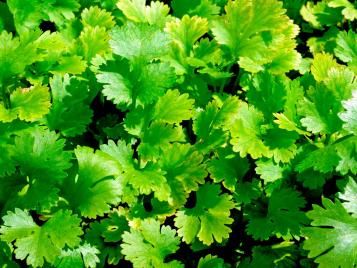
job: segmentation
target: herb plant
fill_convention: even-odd
[[[357,48],[357,2],[345,0],[300,1],[296,0],[175,0],[166,3],[141,0],[8,0],[0,2],[0,267],[56,267],[60,268],[129,267],[141,268],[182,267],[214,268],[235,267],[302,267],[351,268],[357,266]]]

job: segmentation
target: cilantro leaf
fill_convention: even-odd
[[[282,77],[277,76],[273,76],[267,72],[263,72],[258,74],[253,77],[248,90],[247,95],[248,101],[261,111],[264,115],[267,118],[271,117],[272,114],[281,110],[284,106],[286,92],[284,80]]]
[[[140,105],[144,106],[152,103],[165,93],[166,89],[170,88],[174,83],[175,76],[172,68],[166,63],[161,62],[145,64],[136,64],[133,70],[129,71],[130,67],[128,62],[121,60],[122,61],[117,60],[114,64],[107,67],[108,71],[102,71],[96,76],[99,83],[105,84],[102,93],[107,99],[112,100],[114,104],[125,105],[127,106],[132,105]]]
[[[353,173],[351,174],[357,173],[357,140],[355,136],[353,136],[335,145],[337,153],[337,154],[340,159],[336,168],[336,171],[340,172],[342,175],[346,175],[349,172]]]
[[[47,86],[34,86],[29,88],[20,88],[11,93],[10,100],[11,108],[7,109],[0,104],[0,121],[6,122],[10,122],[14,120],[18,117],[20,120],[24,120],[30,122],[36,121],[40,119],[49,112],[50,105],[50,95]]]
[[[325,147],[314,150],[308,153],[305,158],[300,161],[297,165],[295,169],[299,172],[302,172],[310,168],[311,168],[316,171],[322,172],[323,173],[327,173],[333,171],[334,169],[338,164],[340,159],[338,155],[337,154],[336,149],[335,147],[330,145]]]
[[[86,127],[91,121],[92,115],[93,113],[89,106],[88,99],[89,91],[88,84],[75,78],[70,78],[67,74],[62,78],[61,76],[55,75],[50,81],[52,92],[52,99],[53,103],[50,112],[47,116],[47,121],[50,128],[53,129],[60,130],[63,135],[71,137],[81,134],[85,131]]]
[[[226,151],[220,150],[222,151],[218,151],[218,154],[216,158],[212,158],[207,164],[207,168],[211,176],[215,183],[223,181],[224,187],[232,191],[234,191],[237,181],[240,181],[249,169],[249,164],[248,160],[240,157],[236,155],[230,150],[224,150]]]
[[[175,225],[178,229],[178,235],[182,237],[184,242],[191,243],[196,237],[205,244],[209,245],[216,241],[220,244],[225,239],[229,237],[231,230],[227,225],[231,224],[233,220],[230,216],[230,210],[234,208],[235,204],[231,200],[231,196],[226,194],[221,194],[219,185],[211,184],[202,185],[197,192],[197,199],[195,207],[191,209],[179,210],[176,214],[175,221]]]
[[[315,262],[324,267],[335,266],[346,267],[352,267],[356,265],[357,232],[357,223],[356,218],[350,215],[337,199],[334,204],[330,199],[322,198],[322,203],[323,207],[317,205],[313,205],[313,209],[306,214],[312,220],[311,227],[306,227],[303,231],[304,236],[307,238],[304,243],[304,249],[309,251],[308,257],[312,258],[316,257]],[[322,238],[325,243],[320,243]]]
[[[353,96],[350,100],[343,101],[343,106],[345,109],[345,111],[340,113],[339,116],[342,120],[344,122],[343,126],[346,130],[355,135],[357,135],[357,91],[353,91]]]
[[[248,259],[245,259],[239,267],[260,267],[262,266],[271,268],[278,267],[291,267],[296,264],[298,251],[292,242],[284,241],[282,243],[270,246],[254,246],[253,251],[252,258],[250,262],[248,262]]]
[[[194,118],[193,129],[197,137],[196,147],[201,151],[206,152],[216,148],[224,144],[228,137],[228,131],[233,123],[235,118],[238,113],[239,102],[237,98],[233,96],[227,97],[224,101],[217,99],[211,102],[206,106],[205,110],[199,111]]]
[[[5,175],[9,175],[15,172],[15,163],[12,157],[13,153],[14,155],[14,150],[10,150],[13,149],[9,146],[0,145],[0,149],[2,153],[2,155],[0,159],[0,177],[2,177]]]
[[[347,212],[357,215],[357,197],[356,199],[357,193],[357,184],[355,180],[351,177],[350,176],[347,180],[347,184],[344,186],[338,182],[338,185],[341,190],[341,191],[338,195],[339,199],[343,201],[342,205],[343,205]]]
[[[162,170],[166,172],[165,177],[171,191],[169,202],[179,205],[184,203],[189,192],[197,190],[200,184],[204,183],[204,179],[207,175],[203,161],[203,156],[191,146],[188,144],[173,143],[166,146],[164,150],[166,152],[163,156],[159,158],[158,163]]]
[[[347,0],[332,0],[328,2],[328,4],[330,7],[337,8],[341,7],[343,8],[342,11],[343,16],[348,20],[354,21],[353,20],[357,19],[357,10],[355,7],[355,5]]]
[[[273,182],[280,179],[284,177],[284,168],[278,164],[275,164],[272,160],[268,159],[268,160],[261,159],[256,162],[256,166],[257,166],[255,169],[256,173],[260,175],[261,179],[263,179],[265,183]]]
[[[233,197],[236,203],[239,204],[248,204],[255,200],[261,196],[261,189],[259,180],[255,179],[251,182],[238,182],[235,188],[235,192],[233,193]]]
[[[62,249],[67,245],[68,247],[73,248],[78,245],[80,241],[79,236],[83,233],[80,227],[79,228],[80,221],[76,215],[71,215],[70,211],[64,211],[60,210],[53,215],[43,226],[38,226],[26,210],[15,209],[15,212],[8,212],[8,214],[3,217],[4,224],[0,229],[1,239],[9,243],[15,241],[15,253],[17,258],[23,260],[26,258],[26,263],[35,267],[42,267],[45,259],[50,263],[54,263],[56,257],[60,254]]]
[[[337,68],[338,66],[337,62],[336,61],[331,54],[325,53],[320,53],[315,55],[314,54],[314,58],[312,62],[311,68],[311,72],[315,79],[315,80],[319,82],[325,80],[328,76],[328,72],[333,68]]]
[[[194,100],[190,99],[187,93],[180,95],[179,90],[168,90],[165,94],[159,98],[155,105],[153,119],[156,120],[161,120],[165,122],[170,124],[179,123],[184,120],[189,120],[193,115],[193,108]]]
[[[134,22],[141,23],[148,23],[151,25],[163,26],[167,19],[170,10],[168,6],[160,1],[150,2],[150,6],[146,6],[145,0],[120,0],[117,4],[117,6],[124,14],[126,18]]]
[[[84,28],[79,37],[82,47],[81,45],[80,51],[82,56],[89,62],[95,57],[99,55],[104,57],[108,57],[111,53],[109,42],[110,37],[109,34],[104,27],[94,26],[96,27],[84,27]]]
[[[211,18],[220,13],[220,8],[215,1],[207,0],[174,0],[171,2],[171,6],[174,12],[174,16],[181,17],[187,14],[191,16],[197,15],[198,16],[206,18]]]
[[[24,180],[20,181],[13,180],[17,187],[18,185],[18,192],[13,193],[7,202],[6,206],[8,210],[16,208],[27,209],[33,209],[39,212],[43,212],[48,211],[53,208],[58,204],[59,198],[59,189],[52,184],[45,181],[34,180],[33,182],[28,182]]]
[[[328,5],[327,1],[322,1],[315,4],[312,2],[308,2],[302,7],[300,12],[304,20],[308,22],[312,27],[317,29],[321,29],[326,26],[329,26],[337,24],[338,22],[342,20],[342,16],[341,11],[342,10],[333,8]]]
[[[264,1],[260,0],[252,1],[229,1],[225,7],[226,14],[213,21],[212,31],[214,36],[218,43],[228,47],[233,58],[238,60],[241,67],[250,72],[256,73],[266,68],[275,73],[283,73],[296,67],[300,59],[298,52],[294,50],[296,45],[294,38],[298,32],[298,27],[292,23],[285,14],[282,3],[275,0]]]
[[[121,181],[122,186],[131,185],[141,194],[149,194],[154,191],[156,196],[161,201],[169,199],[170,189],[166,182],[165,173],[157,164],[152,164],[150,163],[142,167],[138,165],[137,161],[133,160],[133,152],[129,145],[128,145],[123,141],[118,141],[117,145],[113,141],[109,141],[107,145],[102,145],[100,149],[110,156],[119,166],[119,170],[123,177]]]
[[[315,87],[316,88],[311,87],[308,92],[308,98],[304,99],[299,108],[299,112],[303,117],[300,121],[303,126],[309,131],[313,133],[320,133],[329,134],[333,133],[337,131],[341,128],[342,122],[338,115],[338,114],[342,109],[341,103],[336,102],[334,94],[324,86],[320,84]]]
[[[135,24],[130,22],[121,27],[113,29],[112,36],[110,43],[112,49],[114,54],[118,55],[130,60],[137,58],[145,60],[149,60],[160,57],[166,54],[168,50],[168,44],[169,40],[167,34],[159,30],[155,27],[143,24]]]
[[[161,153],[160,148],[171,142],[178,142],[185,141],[184,134],[182,128],[178,126],[174,126],[163,123],[159,121],[158,122],[154,122],[145,130],[140,144],[138,148],[138,152],[143,159],[149,159],[153,158]]]
[[[67,175],[66,170],[71,167],[71,152],[65,150],[64,152],[65,140],[59,138],[57,134],[48,130],[44,130],[40,128],[35,128],[28,132],[24,132],[15,137],[15,143],[16,153],[13,157],[15,164],[20,167],[21,173],[27,176],[32,180],[38,179],[43,181],[52,182],[61,182]]]
[[[77,248],[70,250],[64,250],[58,258],[54,265],[59,268],[76,267],[96,268],[100,260],[97,256],[100,253],[97,248],[87,243],[83,244]]]
[[[15,24],[18,31],[21,32],[27,29],[36,28],[34,27],[38,26],[41,20],[49,20],[54,22],[59,25],[62,25],[64,21],[71,19],[75,17],[74,12],[80,8],[80,5],[77,0],[68,0],[60,2],[52,0],[50,1],[46,1],[36,0],[29,2],[24,3],[19,0],[10,0],[8,3],[9,8],[14,17]]]
[[[244,102],[241,102],[240,105],[237,118],[233,125],[231,126],[230,130],[232,138],[230,142],[233,146],[233,151],[239,152],[240,156],[244,157],[249,153],[253,159],[256,159],[265,156],[269,157],[271,154],[268,147],[264,144],[261,138],[262,134],[262,130],[261,125],[263,124],[264,120],[263,114],[253,107]]]
[[[114,19],[110,12],[107,11],[98,7],[99,6],[91,6],[88,8],[86,8],[82,11],[81,16],[81,21],[84,27],[93,27],[93,28],[97,26],[99,27],[103,27],[108,30],[109,29],[113,28],[115,24]]]
[[[122,253],[126,259],[131,261],[135,267],[184,267],[179,261],[173,261],[166,263],[164,261],[165,257],[170,254],[177,251],[179,243],[179,239],[176,235],[176,231],[167,226],[162,226],[160,229],[160,222],[150,219],[148,220],[143,220],[137,228],[131,228],[129,232],[124,232],[123,236]]]
[[[0,241],[0,262],[2,266],[0,267],[5,268],[17,268],[19,267],[18,264],[13,261],[12,260],[12,254],[11,249],[8,244],[2,241]]]
[[[274,235],[281,237],[289,237],[300,234],[301,225],[307,222],[305,215],[300,209],[304,207],[306,202],[305,201],[298,192],[287,188],[283,188],[281,189],[277,189],[273,191],[269,199],[267,211],[258,204],[252,204],[247,207],[248,209],[247,216],[249,220],[247,228],[247,233],[252,235],[254,239],[265,240]]]
[[[189,55],[189,54],[193,47],[196,41],[208,31],[208,22],[206,19],[195,16],[191,17],[184,15],[181,20],[178,19],[168,22],[165,29],[171,36],[172,38],[177,44],[185,55]]]
[[[209,254],[204,257],[201,257],[198,264],[197,268],[221,268],[230,267],[226,264],[225,264],[223,259],[216,256],[211,256],[213,255]]]
[[[107,218],[91,223],[89,228],[86,230],[85,239],[90,245],[94,245],[100,251],[98,255],[100,263],[96,265],[103,265],[106,261],[110,264],[116,265],[120,260],[123,256],[120,252],[120,244],[122,241],[122,235],[124,231],[128,231],[129,229],[127,220],[120,211],[115,210],[110,213]],[[92,253],[90,256],[93,256],[92,260],[94,261],[94,257]],[[121,242],[119,243],[109,243],[111,242]]]
[[[104,153],[98,150],[95,154],[92,149],[87,147],[77,147],[75,150],[75,154],[78,161],[78,175],[74,178],[68,178],[66,182],[67,186],[65,190],[66,194],[66,197],[73,208],[78,210],[82,216],[90,218],[95,218],[102,215],[110,210],[110,205],[116,205],[120,200],[120,196],[122,192],[122,187],[117,177],[120,173],[116,163]]]
[[[347,32],[342,31],[340,32],[339,33],[336,39],[336,47],[334,50],[336,56],[341,60],[345,62],[349,63],[354,66],[356,66],[357,62],[357,34],[351,30]]]

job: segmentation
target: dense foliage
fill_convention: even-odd
[[[357,32],[357,4],[346,0],[305,1],[301,0],[174,0],[168,3],[139,0],[8,0],[0,3],[0,267],[56,267],[60,268],[99,267],[188,267],[211,268],[236,267],[333,267],[351,268],[357,266]]]

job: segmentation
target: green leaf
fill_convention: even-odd
[[[320,53],[316,55],[315,54],[312,62],[311,71],[315,79],[315,80],[319,82],[325,80],[328,76],[329,69],[336,68],[339,66],[336,61],[331,54],[325,53]]]
[[[119,211],[114,210],[114,211],[109,214],[109,218],[102,220],[101,223],[104,227],[104,230],[102,234],[103,237],[105,242],[117,242],[122,240],[122,235],[125,231],[129,231],[129,228],[127,216],[124,212],[119,210]]]
[[[105,11],[107,10],[102,9],[97,6],[91,6],[88,8],[86,8],[82,11],[81,16],[81,21],[84,27],[93,27],[93,28],[97,26],[99,27],[103,27],[108,30],[109,29],[113,28],[115,24],[114,19],[110,12]]]
[[[50,81],[52,92],[52,99],[53,103],[50,112],[47,116],[47,120],[49,127],[53,130],[60,130],[63,135],[71,137],[81,134],[85,131],[87,126],[91,121],[93,113],[89,106],[88,96],[89,94],[89,88],[87,83],[72,77],[71,79],[67,74],[62,78],[61,76],[55,75]]]
[[[107,145],[102,145],[101,148],[105,153],[112,157],[111,159],[116,162],[119,166],[120,173],[123,173],[123,177],[121,179],[121,183],[122,187],[128,184],[132,185],[139,193],[148,195],[152,192],[154,192],[156,197],[161,201],[165,201],[169,199],[170,193],[170,189],[167,183],[165,176],[166,173],[156,164],[152,164],[150,163],[142,167],[138,165],[137,161],[133,161],[133,152],[129,146],[123,141],[118,141],[117,145],[113,141],[109,141]]]
[[[183,19],[178,19],[168,22],[165,29],[170,35],[174,41],[180,48],[184,54],[188,56],[194,45],[197,40],[205,34],[208,30],[208,23],[207,19],[201,18],[197,16],[190,17],[186,15],[181,18]]]
[[[84,243],[84,244],[75,249],[62,251],[61,255],[59,256],[54,264],[56,268],[81,267],[91,268],[95,268],[100,261],[97,255],[101,252],[95,247],[87,243]]]
[[[108,214],[109,218],[105,218],[99,221],[92,222],[86,230],[85,238],[86,242],[90,244],[95,246],[99,251],[98,256],[101,262],[97,266],[104,265],[105,261],[106,263],[114,265],[118,264],[123,257],[121,253],[120,253],[121,236],[123,232],[129,230],[129,228],[126,221],[125,225],[119,226],[116,215],[119,213],[115,210]],[[119,232],[120,234],[120,239],[115,241],[120,243],[107,243],[106,237],[110,236],[112,238],[116,237],[119,238]],[[93,256],[92,260],[94,260],[94,255],[92,254],[89,256]]]
[[[355,7],[355,5],[347,0],[331,0],[328,2],[328,6],[335,8],[343,7],[342,12],[343,16],[348,20],[352,21],[356,19],[357,19],[357,10]]]
[[[93,27],[85,27],[81,33],[79,37],[82,47],[80,48],[81,54],[85,59],[89,62],[95,57],[99,55],[105,57],[112,54],[111,53],[109,42],[110,37],[105,28],[97,26]]]
[[[5,31],[0,32],[0,83],[2,84],[13,75],[21,73],[25,70],[26,66],[32,64],[36,59],[36,50],[34,46],[25,44],[21,41],[19,37],[13,38],[12,34]]]
[[[5,122],[10,122],[17,118],[17,117],[21,120],[31,122],[36,121],[40,119],[49,112],[50,105],[50,95],[47,86],[34,86],[29,88],[20,88],[11,93],[10,98],[11,108],[7,109],[0,104],[0,121]]]
[[[339,199],[343,201],[342,205],[343,205],[347,212],[357,215],[357,184],[355,180],[351,177],[350,176],[347,180],[347,184],[343,186],[344,185],[338,183],[339,188],[341,191],[338,195]]]
[[[284,176],[284,167],[280,166],[281,165],[274,163],[271,159],[267,159],[265,160],[261,159],[256,162],[256,166],[257,166],[255,169],[256,173],[260,175],[261,179],[263,179],[265,183],[273,182],[277,180],[282,179]]]
[[[314,170],[311,168],[310,168],[298,173],[297,178],[298,180],[303,182],[304,187],[306,187],[310,189],[313,189],[322,190],[325,183],[328,178],[329,177],[325,174],[321,172]]]
[[[0,267],[3,268],[18,268],[19,266],[17,263],[12,260],[12,254],[10,246],[6,243],[2,241],[0,241]]]
[[[65,190],[67,199],[72,207],[80,212],[82,216],[90,218],[96,218],[97,216],[101,216],[110,211],[110,206],[118,204],[120,200],[120,196],[122,192],[122,186],[117,177],[120,173],[118,166],[108,155],[98,150],[94,154],[93,149],[87,147],[77,147],[75,150],[75,154],[78,161],[78,175],[74,178],[68,178],[66,184],[67,186]]]
[[[160,120],[167,123],[172,124],[176,123],[177,124],[184,120],[189,120],[193,115],[193,108],[194,100],[190,99],[188,93],[180,94],[178,90],[168,90],[165,95],[159,98],[155,105],[153,119],[156,120]]]
[[[2,155],[0,159],[0,177],[14,173],[15,169],[15,163],[12,157],[13,153],[14,155],[14,150],[10,150],[12,149],[12,147],[4,145],[0,145],[0,150],[2,153]]]
[[[76,247],[80,241],[79,236],[83,233],[79,225],[81,220],[75,215],[71,215],[70,211],[64,211],[60,210],[53,215],[43,226],[38,226],[26,210],[15,209],[15,213],[10,211],[7,215],[3,217],[4,224],[0,229],[1,239],[9,243],[15,241],[15,254],[16,258],[22,260],[26,259],[26,264],[36,267],[42,267],[45,260],[50,263],[54,263],[55,259],[66,245],[71,248]]]
[[[299,172],[302,172],[306,170],[311,168],[316,171],[318,171],[324,173],[332,172],[334,169],[338,164],[340,159],[339,158],[337,154],[336,150],[334,146],[325,146],[327,147],[320,148],[308,153],[307,156],[298,163],[295,169]]]
[[[303,248],[309,251],[308,258],[316,258],[314,262],[318,263],[321,267],[332,267],[330,266],[345,268],[355,266],[357,258],[356,254],[357,242],[357,222],[356,218],[350,215],[337,199],[334,204],[330,199],[322,198],[322,203],[323,207],[317,205],[313,205],[313,209],[306,214],[312,220],[311,227],[306,227],[303,232],[306,239]]]
[[[336,39],[336,47],[334,51],[336,56],[341,60],[348,63],[351,62],[356,62],[357,60],[357,34],[353,31],[351,30],[347,32],[343,31],[339,32],[339,33]]]
[[[342,111],[342,106],[340,102],[336,102],[336,98],[333,93],[324,86],[322,84],[318,84],[315,88],[311,87],[308,92],[308,98],[305,98],[303,102],[302,101],[299,108],[299,112],[303,117],[300,121],[303,126],[309,131],[315,134],[316,133],[331,134],[339,130],[342,126],[342,122],[338,115],[339,112]]]
[[[167,20],[168,15],[170,10],[167,5],[159,1],[155,2],[150,2],[150,6],[146,6],[146,0],[120,0],[117,4],[117,6],[124,14],[126,18],[134,22],[141,23],[148,23],[151,25],[163,26]]]
[[[325,26],[328,26],[335,25],[339,22],[342,21],[342,16],[341,11],[342,10],[333,8],[328,5],[327,1],[322,1],[315,4],[312,2],[308,2],[301,8],[300,12],[304,20],[308,22],[312,27],[317,29],[321,29]]]
[[[38,26],[41,20],[47,20],[52,21],[57,24],[61,25],[67,20],[73,19],[75,17],[74,12],[79,10],[80,6],[77,0],[55,1],[54,0],[48,1],[35,0],[30,2],[23,3],[22,1],[18,0],[10,0],[8,3],[10,10],[13,14],[16,27],[19,32],[21,32],[27,29],[32,29]]]
[[[262,131],[261,126],[263,125],[264,119],[263,114],[253,107],[244,102],[241,101],[236,121],[232,125],[230,130],[232,138],[230,142],[233,146],[233,151],[239,152],[240,156],[244,157],[249,153],[253,159],[256,159],[265,156],[270,157],[271,153],[269,152],[269,148],[264,144],[261,137],[262,135]]]
[[[260,206],[259,203],[252,204],[248,206],[247,216],[249,221],[246,231],[253,236],[254,239],[265,240],[274,235],[278,237],[288,238],[295,235],[299,235],[301,230],[301,225],[307,222],[305,215],[301,210],[305,205],[305,200],[300,196],[299,192],[286,188],[275,189],[272,193],[269,199],[267,211]]]
[[[357,81],[356,81],[354,72],[349,69],[349,68],[344,67],[342,68],[331,68],[328,72],[328,76],[324,81],[324,83],[329,90],[331,90],[335,97],[338,102],[342,100],[350,99],[357,87]]]
[[[171,191],[169,202],[179,205],[183,205],[189,192],[198,190],[199,184],[203,184],[207,173],[203,164],[203,156],[190,145],[186,144],[172,143],[174,144],[167,145],[163,151],[166,152],[159,159],[159,164],[162,170],[166,172],[165,177]]]
[[[212,31],[214,36],[218,43],[229,48],[233,58],[238,60],[241,67],[250,72],[255,73],[267,68],[274,73],[283,73],[291,69],[296,68],[300,60],[300,56],[295,50],[296,44],[294,39],[298,32],[298,27],[284,15],[285,11],[282,7],[282,3],[275,0],[264,1],[260,0],[248,1],[239,0],[235,1],[229,1],[225,7],[225,14],[212,22]]]
[[[173,10],[176,17],[182,17],[186,14],[193,16],[195,15],[206,18],[208,19],[213,17],[218,14],[219,14],[220,10],[220,7],[214,2],[218,2],[217,1],[205,0],[175,0],[171,1],[171,6]]]
[[[356,136],[353,136],[337,144],[336,147],[337,155],[339,156],[340,160],[336,168],[336,171],[340,172],[342,175],[346,175],[350,171],[352,175],[353,174],[357,173],[357,140]]]
[[[164,262],[166,256],[175,252],[178,251],[179,239],[176,235],[176,231],[167,226],[162,226],[160,229],[160,223],[152,219],[147,220],[143,220],[138,227],[134,228],[132,227],[129,232],[126,231],[123,235],[122,252],[126,260],[130,260],[133,264],[134,268],[145,267],[184,267],[181,263],[177,261]]]
[[[40,181],[36,180],[32,182],[17,181],[17,186],[19,187],[19,191],[14,193],[8,200],[7,205],[7,210],[16,208],[27,209],[33,209],[39,212],[43,212],[48,211],[53,208],[58,204],[59,198],[59,189],[46,181]]]
[[[15,138],[15,146],[16,150],[13,157],[14,161],[20,168],[22,174],[29,177],[32,181],[36,179],[50,183],[62,181],[67,175],[66,170],[71,167],[71,152],[65,150],[64,152],[65,140],[59,138],[57,134],[48,130],[44,130],[39,128],[35,128],[20,134]]]
[[[107,99],[112,100],[114,104],[129,106],[134,104],[143,106],[154,102],[165,93],[166,89],[170,88],[175,83],[175,75],[172,68],[166,63],[158,63],[142,64],[136,65],[132,71],[129,71],[130,67],[128,66],[128,62],[122,61],[117,61],[113,66],[109,65],[107,69],[110,70],[101,72],[96,76],[99,83],[105,84],[102,93]]]
[[[210,160],[207,165],[207,168],[211,176],[215,183],[223,181],[224,187],[231,191],[234,191],[237,181],[240,181],[249,170],[249,164],[248,160],[240,157],[236,155],[230,150],[221,151],[219,151],[218,156]]]
[[[283,267],[293,267],[297,262],[298,251],[296,247],[292,242],[284,241],[282,243],[270,246],[253,246],[252,260],[248,262],[246,258],[239,267],[245,268],[254,267],[259,267],[263,266],[268,268]]]
[[[233,96],[229,96],[224,100],[216,99],[208,104],[204,110],[199,111],[196,115],[194,119],[193,125],[193,129],[197,137],[196,147],[201,151],[207,152],[213,149],[217,148],[225,143],[228,137],[227,130],[231,128],[235,118],[238,113],[239,102],[237,98]]]
[[[101,151],[102,151],[112,157],[120,166],[122,172],[131,167],[134,166],[133,151],[131,148],[130,144],[126,144],[125,141],[121,140],[118,141],[117,144],[113,141],[109,139],[108,144],[104,144],[100,146]]]
[[[73,74],[82,74],[86,69],[87,65],[85,61],[83,60],[81,56],[74,55],[76,56],[65,56],[61,57],[58,61],[58,65],[52,68],[51,69],[51,73],[56,74],[65,75],[66,73]]]
[[[248,204],[257,199],[261,194],[260,182],[256,179],[255,179],[251,182],[238,182],[235,188],[236,188],[234,194],[233,192],[233,197],[236,203],[239,204]]]
[[[141,142],[138,148],[138,152],[144,160],[153,158],[158,155],[162,152],[161,148],[167,144],[171,142],[180,142],[185,141],[185,137],[183,131],[183,129],[179,126],[174,126],[166,124],[160,121],[156,121],[158,122],[154,122],[144,131]]]
[[[252,104],[263,113],[266,118],[270,118],[273,113],[280,111],[284,107],[286,92],[284,79],[281,77],[272,75],[267,72],[263,72],[254,76],[249,84],[249,88],[247,93],[247,97],[250,104]]]
[[[133,60],[137,58],[148,61],[153,59],[158,58],[168,53],[168,44],[169,40],[167,34],[157,29],[156,27],[143,24],[134,24],[130,22],[119,28],[114,28],[112,34],[112,39],[110,42],[110,44],[114,54],[118,55],[130,60]]]
[[[357,135],[357,91],[353,91],[353,96],[350,100],[343,101],[343,106],[345,110],[345,111],[340,113],[339,116],[342,120],[344,122],[343,124],[343,128],[355,135]]]
[[[197,268],[221,268],[230,267],[226,264],[225,264],[223,259],[216,256],[211,256],[213,255],[209,254],[204,257],[201,257],[198,264]]]
[[[154,191],[156,197],[161,201],[170,200],[170,190],[169,186],[165,177],[165,172],[156,165],[152,165],[148,164],[145,168],[140,169],[131,167],[125,173],[126,178],[129,183],[142,194],[148,195]]]
[[[175,220],[175,225],[178,229],[178,235],[181,236],[186,243],[191,243],[196,237],[205,244],[209,245],[216,241],[222,244],[223,239],[227,239],[231,230],[227,225],[229,225],[234,221],[230,216],[230,210],[234,208],[235,204],[231,200],[231,196],[227,194],[221,194],[219,185],[205,184],[199,188],[195,207],[191,209],[187,209],[179,210],[176,214]]]

